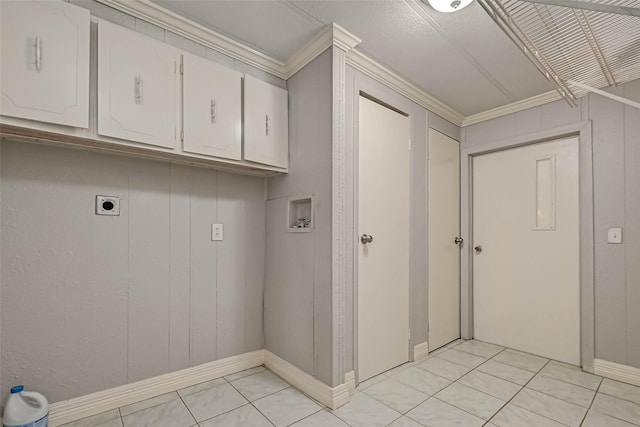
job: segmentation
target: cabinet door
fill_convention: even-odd
[[[169,148],[175,148],[176,135],[177,93],[177,72],[176,50],[167,45],[104,21],[100,19],[98,30],[98,134]]]
[[[89,11],[63,2],[0,1],[1,55],[1,96],[0,111],[3,115],[83,128],[88,128],[89,116],[89,74],[90,18]]]
[[[244,159],[251,161],[284,168],[288,167],[288,104],[287,91],[283,89],[266,83],[250,76],[245,75],[244,84]]]
[[[242,75],[236,71],[228,69],[206,60],[186,53],[183,57],[183,151],[188,152],[237,160],[241,159],[241,82]]]

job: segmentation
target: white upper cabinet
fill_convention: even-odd
[[[220,66],[210,61],[188,54],[183,55],[183,151],[198,154],[207,155],[236,160],[241,160],[242,150],[241,144],[242,118],[241,92],[242,78],[241,73]]]
[[[89,121],[89,62],[90,40],[90,11],[59,1],[4,1],[0,1],[1,66],[1,96],[0,113],[3,115],[88,129]]]
[[[169,148],[175,148],[177,136],[177,118],[179,102],[177,58],[177,49],[100,19],[98,29],[98,134],[118,138]]]
[[[244,159],[251,161],[283,168],[288,168],[288,99],[286,90],[269,84],[245,74],[244,85]]]

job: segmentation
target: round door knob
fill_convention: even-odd
[[[481,253],[482,251],[482,246],[479,245],[474,248],[474,249],[476,253]]]
[[[463,238],[459,237],[455,237],[454,239],[454,243],[458,245],[462,244],[463,242]]]
[[[373,239],[373,236],[367,234],[363,234],[360,239],[362,244],[365,244],[372,243]]]

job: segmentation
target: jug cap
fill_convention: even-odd
[[[11,388],[11,392],[12,394],[19,393],[23,392],[24,388],[24,386],[23,385],[19,385]]]

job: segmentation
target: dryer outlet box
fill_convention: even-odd
[[[95,211],[96,215],[116,216],[120,216],[120,201],[119,197],[111,196],[102,196],[98,195],[96,198],[96,209]]]

